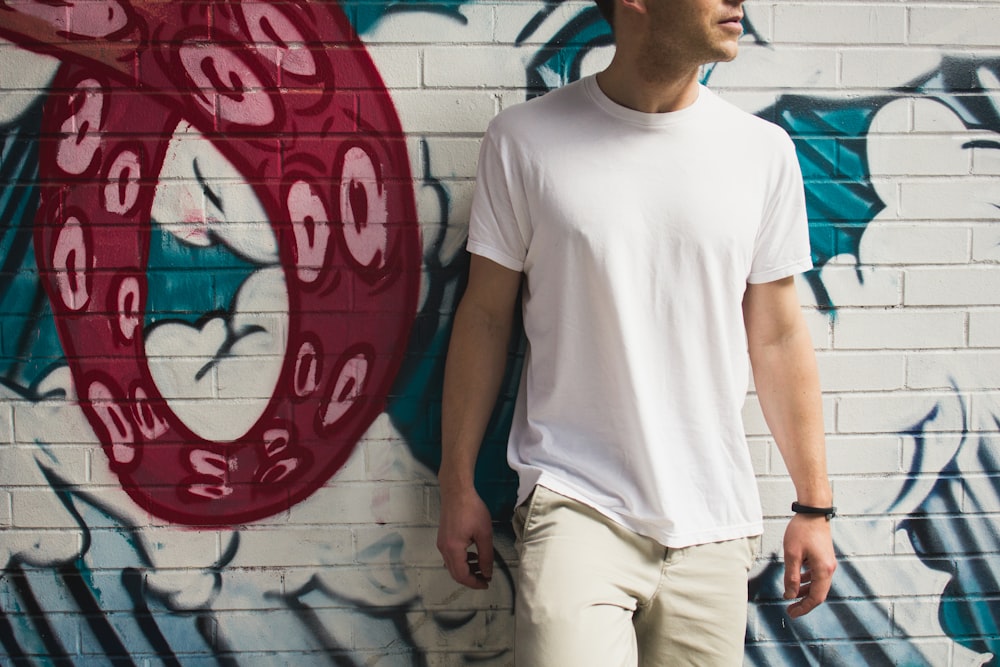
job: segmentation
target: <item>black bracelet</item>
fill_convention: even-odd
[[[836,507],[832,506],[828,507],[815,507],[801,504],[796,501],[792,503],[791,508],[792,512],[801,514],[820,515],[824,515],[827,521],[831,520],[832,518],[836,517]]]

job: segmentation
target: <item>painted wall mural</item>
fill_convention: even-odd
[[[421,90],[391,90],[401,43],[458,44],[510,35],[489,48],[523,76],[501,103],[532,97],[600,68],[611,52],[607,27],[587,2],[522,2],[509,19],[499,5],[460,0],[315,3],[10,2],[0,2],[0,84],[15,92],[0,96],[0,433],[0,663],[19,665],[150,664],[191,665],[313,664],[362,665],[510,664],[513,543],[506,528],[515,489],[502,449],[524,341],[512,344],[511,365],[476,475],[497,521],[499,575],[488,592],[453,586],[434,551],[434,470],[438,462],[440,383],[452,312],[462,289],[469,170],[481,126],[428,130]],[[981,665],[1000,652],[1000,407],[989,346],[945,355],[913,343],[918,392],[873,418],[866,431],[900,442],[902,481],[850,504],[835,536],[843,559],[829,604],[803,621],[789,623],[782,609],[779,563],[768,553],[753,574],[747,664]],[[986,307],[1000,239],[1000,59],[941,52],[921,71],[867,97],[785,94],[750,110],[783,126],[795,139],[806,180],[815,268],[801,292],[835,336],[858,304],[917,310],[940,302],[897,303],[900,264],[958,264],[947,245],[914,250],[899,240],[911,221],[954,221],[983,281],[951,283],[949,304]],[[705,83],[721,88],[761,70],[775,50],[749,7],[743,55],[736,62],[705,70]],[[939,177],[975,167],[973,185],[945,186]],[[921,197],[909,198],[913,165],[925,175]],[[852,490],[849,474],[834,487]]]

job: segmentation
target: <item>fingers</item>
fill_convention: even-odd
[[[796,554],[786,553],[785,557],[784,580],[784,598],[788,600],[800,597],[802,559]]]
[[[459,584],[474,589],[484,589],[488,588],[491,577],[486,575],[478,552],[462,550],[460,555],[455,554],[445,558],[445,565],[451,577]]]
[[[822,604],[826,599],[831,588],[833,567],[821,566],[814,568],[808,567],[803,570],[797,566],[793,570],[791,561],[786,564],[785,579],[785,599],[798,599],[788,607],[788,613],[793,618],[798,618],[807,614]]]
[[[493,575],[494,555],[492,540],[492,535],[491,533],[484,537],[487,539],[479,541],[479,547],[477,551],[477,556],[479,568],[479,573],[487,582],[491,580]]]
[[[796,601],[788,607],[788,614],[793,618],[804,616],[823,603],[830,592],[833,574],[837,567],[835,550],[833,546],[829,522],[819,518],[797,514],[789,523],[785,533],[784,546],[785,567],[784,576],[784,599]]]
[[[832,569],[827,575],[824,568],[818,568],[819,571],[807,570],[803,575],[804,582],[799,592],[801,599],[789,606],[789,613],[794,619],[806,614],[822,604],[826,599],[830,590],[832,581]]]
[[[475,491],[470,489],[463,492],[457,492],[445,497],[443,493],[437,545],[450,575],[456,582],[473,589],[486,589],[493,574],[493,538],[491,517],[487,508]]]
[[[474,551],[469,551],[467,554],[467,561],[470,574],[478,580],[488,584],[492,577],[492,552],[489,552],[481,558],[479,553]]]
[[[451,576],[457,583],[473,589],[487,589],[492,578],[494,561],[491,534],[474,538],[468,546],[461,543],[441,546],[440,550],[444,559],[445,566]]]

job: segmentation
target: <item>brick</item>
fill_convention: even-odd
[[[775,92],[748,90],[718,86],[717,81],[725,81],[721,74],[720,66],[713,69],[708,82],[708,86],[723,99],[748,112],[756,114],[774,105],[780,95]]]
[[[997,421],[1000,416],[1000,406],[997,402],[998,395],[995,389],[970,394],[971,405],[970,422],[970,431],[974,433],[995,433],[997,426]],[[993,460],[997,460],[997,455],[993,454]]]
[[[429,88],[442,87],[459,87],[474,88],[497,87],[523,87],[526,83],[525,69],[519,59],[507,56],[496,47],[472,47],[464,45],[443,47],[427,47],[424,51],[423,76],[425,86]]]
[[[825,350],[832,348],[832,327],[829,314],[825,312],[806,308],[804,311],[804,318],[815,350]]]
[[[882,310],[840,310],[834,325],[834,344],[837,349],[897,349],[949,348],[964,347],[966,314],[962,311],[899,308]]]
[[[874,588],[873,594],[883,600],[893,600],[897,598],[916,598],[932,599],[940,594],[942,581],[928,570],[927,564],[915,556],[891,556],[889,557],[867,559],[858,565],[862,571],[866,583]]]
[[[911,306],[992,305],[996,303],[996,296],[1000,291],[1000,267],[988,266],[970,266],[957,268],[914,268],[906,270],[904,294],[904,305]]]
[[[948,464],[962,445],[962,436],[947,433],[938,431],[931,431],[903,437],[902,446],[903,469],[913,476],[935,474]],[[961,423],[960,412],[962,406],[954,399],[949,403],[941,403],[940,413],[934,421],[941,422]],[[918,480],[917,484],[930,485],[930,480]],[[920,468],[916,467],[919,462]]]
[[[924,598],[914,599],[896,600],[892,602],[893,618],[899,635],[913,638],[924,637],[933,637],[941,635],[941,627],[939,617],[935,614],[927,614],[929,605],[936,605],[936,600]],[[949,578],[947,574],[931,571],[926,573],[925,577],[939,580],[942,590]],[[947,664],[946,661],[939,664]]]
[[[931,224],[886,223],[871,223],[866,229],[860,243],[860,253],[867,265],[900,264],[956,264],[969,262],[969,249],[973,232],[969,226],[955,223]]]
[[[364,41],[369,44],[385,45],[390,44],[423,44],[456,42],[471,43],[488,43],[492,41],[495,29],[496,16],[492,3],[478,3],[470,5],[463,5],[457,12],[464,18],[460,19],[447,13],[419,12],[395,12],[387,14],[370,30],[364,34]]]
[[[371,481],[385,482],[421,480],[430,483],[435,482],[435,475],[425,465],[415,459],[410,447],[402,437],[397,434],[394,438],[383,440],[364,440],[361,445],[364,449],[364,479]]]
[[[855,265],[852,260],[850,264],[829,263],[821,269],[820,276],[823,284],[834,306],[839,308],[835,317],[839,318],[843,308],[869,306],[895,306],[902,303],[903,273],[898,267]]]
[[[481,141],[479,137],[471,138],[434,137],[427,139],[423,139],[420,143],[426,144],[427,156],[426,166],[432,178],[448,181],[459,179],[475,179],[479,150]],[[420,162],[410,167],[417,178],[424,175],[423,148],[414,142],[410,146],[411,158]]]
[[[24,528],[17,525],[17,507],[12,507],[10,527],[4,530],[4,554],[16,556],[18,561],[34,566],[50,566],[74,560],[79,556],[82,548],[82,539],[80,533],[69,526],[64,526],[58,529],[47,528]]]
[[[790,511],[778,518],[769,519],[765,516],[764,525],[764,532],[761,538],[760,548],[757,561],[758,565],[772,558],[775,554],[779,554],[782,550],[783,534],[788,523]]]
[[[826,392],[853,391],[867,391],[903,389],[905,380],[905,357],[899,353],[891,353],[880,350],[874,352],[856,354],[840,352],[818,354],[818,362],[822,389]]]
[[[11,527],[12,523],[12,494],[8,491],[0,492],[0,527],[7,529]]]
[[[1000,263],[1000,226],[993,221],[972,227],[972,262],[977,263],[986,263],[995,264]]]
[[[495,97],[488,91],[433,91],[427,90],[411,91],[405,90],[396,92],[393,98],[396,105],[396,110],[405,129],[412,133],[466,133],[478,136],[484,132],[489,122],[497,111]]]
[[[1000,8],[991,6],[954,7],[914,6],[909,9],[909,26],[907,38],[909,43],[942,46],[992,46],[996,44],[996,36],[993,27],[1000,24]]]
[[[972,174],[980,176],[995,176],[1000,175],[1000,152],[996,148],[988,147],[974,147],[969,150],[972,155]],[[981,139],[987,141],[996,141],[996,134],[991,132],[983,132],[971,137],[969,139]],[[994,104],[996,102],[996,97],[997,93],[993,93]],[[997,88],[996,82],[992,87]]]
[[[233,356],[224,358],[216,365],[217,381],[216,391],[219,399],[229,399],[236,402],[260,400],[269,401],[275,392],[278,378],[284,361],[284,355],[273,353],[284,350],[264,349],[263,339],[275,337],[270,335],[264,336],[255,335],[245,340],[251,345],[257,343],[261,349],[257,353],[244,347]]]
[[[17,404],[4,398],[0,402],[0,447],[16,442],[14,431],[14,406]],[[0,466],[1,471],[4,466]]]
[[[428,521],[422,504],[423,487],[412,483],[405,485],[393,483],[346,483],[326,486],[316,491],[309,502],[296,505],[289,510],[288,522],[292,525],[364,524],[380,524],[389,523],[418,524]]]
[[[859,393],[840,396],[837,400],[837,433],[845,434],[860,433],[890,433],[907,431],[920,424],[940,406],[951,406],[956,398],[954,393],[924,392]],[[934,432],[950,431],[959,433],[966,425],[960,413],[948,412],[938,413],[938,418],[924,424],[924,430]]]
[[[894,665],[912,664],[918,660],[924,664],[935,665],[947,664],[951,652],[949,643],[944,641],[924,642],[907,638],[895,638],[872,641],[832,642],[822,645],[822,657],[821,664],[859,664],[873,665],[877,664]],[[858,639],[868,639],[862,635]]]
[[[954,351],[950,352],[912,354],[908,356],[907,369],[907,382],[909,387],[915,389],[946,389],[957,385],[964,391],[994,389],[997,385],[997,376],[1000,371],[1000,352],[972,351]]]
[[[224,584],[211,602],[211,608],[218,611],[267,609],[283,603],[271,596],[282,593],[282,570],[274,568],[261,568],[254,565],[244,568],[230,565],[225,568]]]
[[[535,47],[549,43],[563,28],[577,17],[580,13],[593,7],[593,3],[588,1],[572,0],[553,7],[551,13],[546,14],[544,19],[529,35],[524,35],[525,28],[538,16],[542,13],[542,4],[533,2],[493,2],[497,19],[493,41],[502,44],[514,44],[519,38],[526,47]]]
[[[436,549],[437,526],[428,524],[419,526],[403,527],[384,527],[376,526],[369,528],[364,527],[355,529],[358,552],[357,561],[368,567],[400,565],[392,559],[396,556],[395,548],[401,549],[398,553],[404,557],[406,567],[439,567],[443,563]]]
[[[835,48],[817,47],[803,48],[797,45],[779,47],[747,46],[731,64],[720,66],[713,70],[710,79],[710,86],[734,90],[748,89],[769,90],[794,88],[806,90],[814,88],[835,88],[837,84],[837,52]]]
[[[888,88],[895,88],[912,82],[938,66],[941,60],[941,53],[936,49],[922,49],[914,47],[892,48],[871,48],[863,47],[844,51],[841,55],[841,73],[840,82],[842,86],[854,89],[874,89],[881,92]]]
[[[900,182],[900,213],[902,217],[912,220],[979,220],[988,221],[996,218],[996,210],[994,202],[998,200],[995,179],[969,177],[961,179],[952,179],[934,178],[924,179],[908,178]]]
[[[0,487],[48,487],[49,483],[44,476],[43,468],[55,469],[62,474],[66,471],[73,471],[75,476],[71,481],[85,482],[89,447],[63,444],[51,445],[46,443],[44,446],[37,444],[18,446],[0,446]]]
[[[814,3],[810,4],[781,4],[774,8],[774,28],[775,42],[822,44],[904,44],[906,20],[905,8],[881,3],[859,4]]]
[[[390,92],[400,89],[408,89],[419,88],[421,84],[421,49],[417,46],[389,46],[374,44],[370,44],[367,49],[386,87]]]
[[[838,553],[842,558],[850,558],[878,556],[885,556],[893,553],[893,547],[896,522],[890,518],[850,517],[845,515],[835,517],[836,524],[832,527]],[[840,512],[840,498],[834,497],[834,503]]]
[[[972,173],[972,152],[962,147],[970,140],[965,132],[942,135],[919,134],[873,135],[868,138],[868,156],[872,176],[915,176],[968,175]]]
[[[338,522],[332,518],[320,531],[310,527],[289,527],[282,529],[270,527],[264,530],[244,530],[240,532],[239,559],[237,563],[255,567],[291,568],[296,567],[314,567],[333,564],[348,564],[354,562],[353,536],[348,528],[338,526]]]
[[[766,518],[786,517],[790,515],[790,505],[796,498],[795,489],[789,477],[758,479],[758,485],[763,513]]]
[[[903,474],[890,476],[880,475],[868,477],[842,478],[835,479],[834,493],[838,514],[846,517],[878,515],[896,517],[905,516],[904,510],[889,506],[895,495],[905,484],[907,477]]]
[[[901,473],[900,458],[901,445],[899,437],[893,435],[886,436],[846,437],[836,436],[827,438],[827,453],[828,471],[831,476],[895,474]]]
[[[55,57],[39,55],[6,41],[0,42],[0,60],[4,65],[0,70],[0,91],[4,91],[3,102],[0,102],[0,122],[5,123],[20,115],[31,99],[45,93],[61,62]],[[20,90],[30,94],[24,97],[14,94]]]
[[[914,100],[905,98],[892,100],[880,108],[872,119],[869,129],[869,135],[904,133],[913,130],[913,112]]]

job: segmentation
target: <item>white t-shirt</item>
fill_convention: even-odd
[[[500,113],[492,122],[482,145],[467,249],[526,276],[522,302],[528,347],[509,443],[509,463],[519,475],[519,503],[539,484],[583,502],[634,531],[674,548],[762,533],[760,502],[740,415],[750,375],[741,303],[746,284],[773,281],[812,267],[801,175],[791,140],[781,129],[734,107],[702,86],[695,104],[673,113],[648,114],[622,107],[605,96],[592,76]]]

